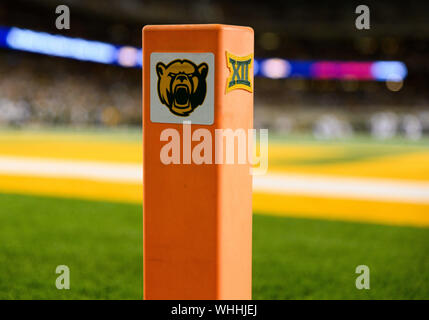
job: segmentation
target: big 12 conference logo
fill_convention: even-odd
[[[248,55],[243,57],[236,56],[226,51],[227,65],[230,71],[230,74],[227,80],[227,84],[226,91],[227,93],[235,89],[243,89],[250,92],[253,92],[252,82],[253,76],[250,72],[253,70],[253,54]]]

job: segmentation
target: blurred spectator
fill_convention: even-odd
[[[393,137],[396,135],[398,128],[398,123],[399,121],[397,115],[392,112],[383,112],[374,114],[371,118],[371,132],[373,137],[377,139],[388,139]]]
[[[32,55],[25,55],[23,59],[6,63],[7,59],[3,59],[0,63],[0,71],[4,76],[0,78],[0,123],[6,124],[41,123],[82,125],[93,124],[111,125],[130,124],[141,124],[141,83],[136,75],[140,75],[140,71],[134,70],[135,74],[128,78],[120,75],[125,71],[118,67],[76,62]]]
[[[117,126],[130,125],[141,126],[141,70],[136,68],[123,68],[116,66],[89,63],[32,54],[4,51],[0,51],[0,102],[0,125],[11,125],[18,126],[35,124],[83,126],[88,125]],[[388,139],[401,134],[409,139],[417,140],[429,131],[429,111],[427,98],[423,96],[416,96],[412,90],[389,91],[383,82],[351,82],[346,84],[338,80],[274,79],[255,78],[255,119],[254,124],[256,128],[267,128],[275,132],[286,134],[312,132],[318,139],[337,139],[346,138],[355,133],[371,133],[376,139]]]
[[[333,115],[324,115],[316,121],[313,131],[315,138],[324,140],[331,139],[341,139],[348,138],[352,136],[353,132],[352,128],[348,122],[340,119]]]

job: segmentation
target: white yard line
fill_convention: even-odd
[[[344,177],[298,174],[269,174],[254,177],[254,191],[279,194],[290,194],[340,198],[400,202],[429,204],[429,182],[424,182],[368,178],[350,178]],[[142,169],[140,164],[128,164],[50,159],[18,157],[0,156],[0,174],[23,176],[30,176],[85,179],[103,181],[137,183],[142,183]]]
[[[101,162],[94,162],[75,160],[63,160],[35,158],[0,156],[0,174],[27,176],[53,177],[72,178],[119,182],[142,183],[142,170],[140,165],[134,164],[128,164]]]
[[[418,203],[429,204],[429,183],[412,181],[382,179],[368,178],[354,178],[330,176],[291,174],[272,174],[263,176],[256,176],[254,179],[254,191],[281,194],[286,194],[307,195],[324,197],[354,199],[384,201],[397,202]]]

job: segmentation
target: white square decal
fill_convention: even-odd
[[[192,124],[201,124],[210,125],[214,123],[214,76],[215,70],[213,53],[155,53],[151,53],[150,62],[150,118],[152,122],[161,123],[183,123],[183,121],[191,121]]]

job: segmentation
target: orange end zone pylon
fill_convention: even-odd
[[[248,139],[248,129],[253,128],[253,57],[254,37],[252,28],[224,25],[161,25],[143,27],[143,182],[144,194],[143,201],[144,299],[251,299],[252,221],[252,179],[249,162],[232,164],[214,160],[220,152],[215,147],[215,129],[243,129]],[[194,149],[204,138],[211,148],[203,150],[205,162],[199,163],[193,157],[202,154]],[[180,140],[178,146],[171,131],[178,132]],[[184,120],[191,123],[190,132],[183,124]],[[199,139],[195,140],[193,135],[199,132]],[[164,153],[167,143],[171,148]],[[234,147],[236,160],[238,150]]]

